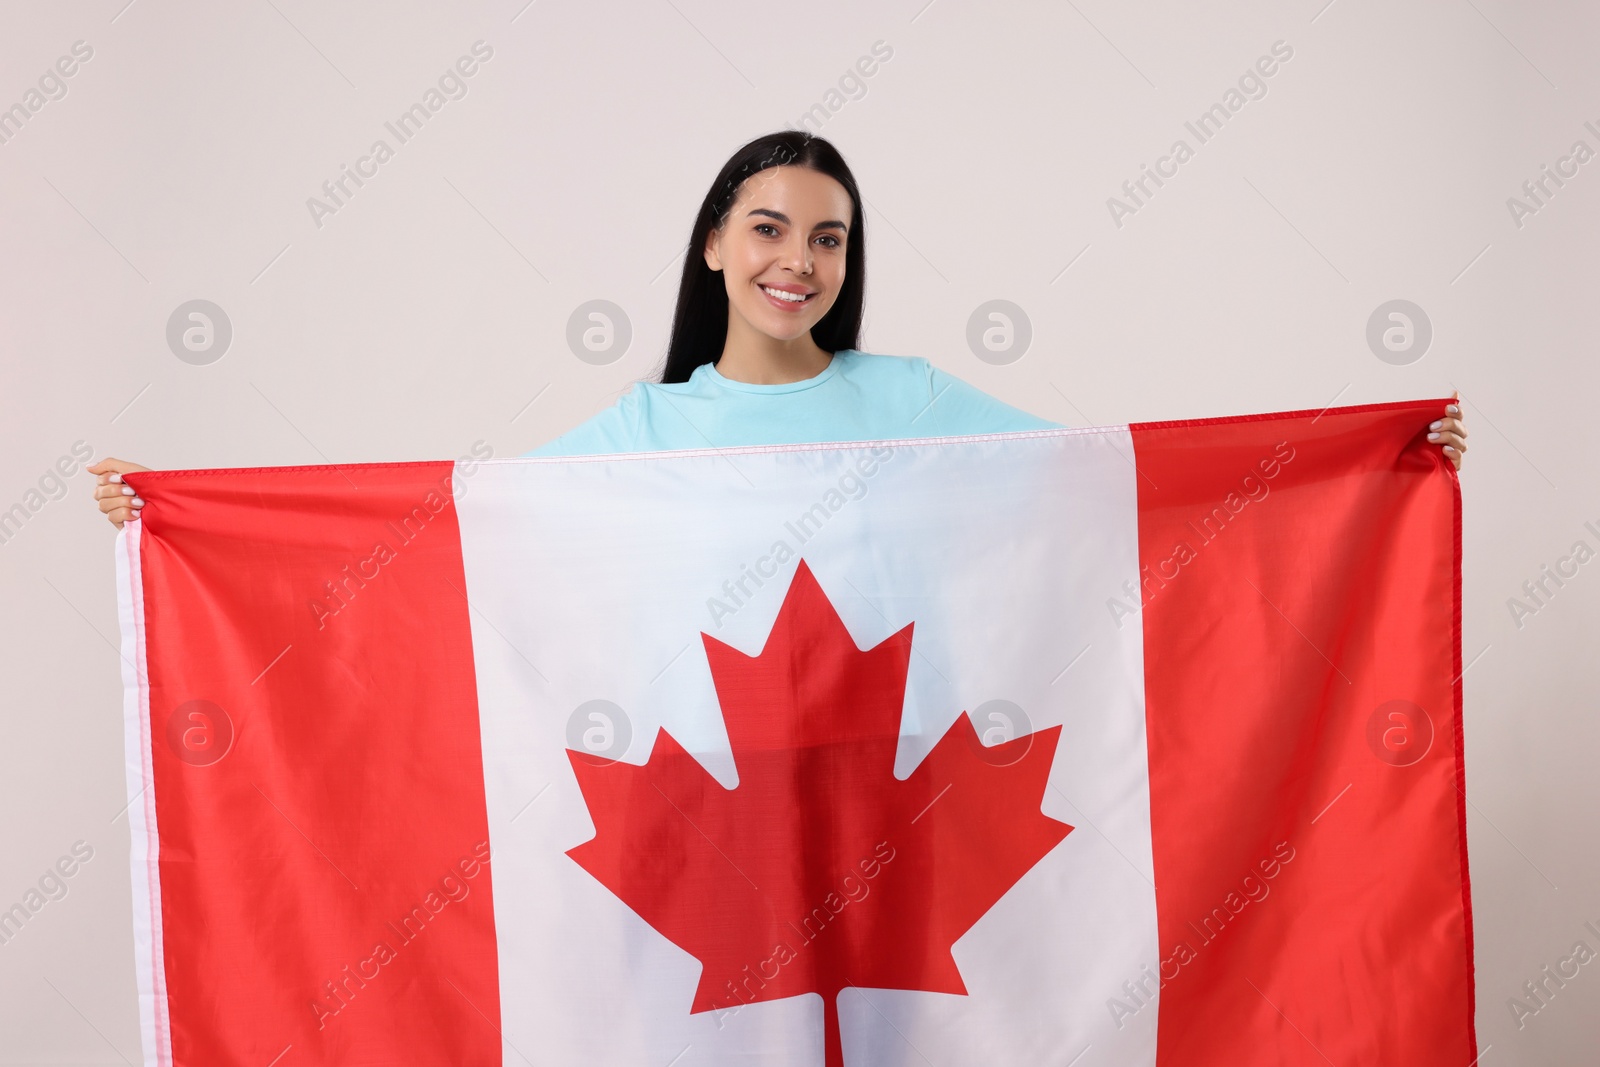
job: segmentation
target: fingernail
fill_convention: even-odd
[[[1459,413],[1460,408],[1456,405],[1452,404],[1447,406],[1446,411],[1449,413],[1454,414]]]
[[[120,473],[113,473],[109,475],[109,480],[114,483],[120,483],[122,480]]]
[[[1427,439],[1431,441],[1440,439],[1440,433],[1429,433]]]
[[[1438,420],[1431,423],[1430,428],[1435,430],[1439,429],[1442,425],[1442,420]]]
[[[1448,451],[1456,451],[1455,447],[1448,445],[1443,446],[1443,450]]]
[[[131,487],[126,485],[122,487],[121,492],[124,495],[130,496],[135,495],[135,490]]]
[[[130,502],[131,506],[135,508],[142,508],[144,505],[144,501],[135,495]]]

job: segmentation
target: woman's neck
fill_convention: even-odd
[[[747,384],[767,385],[786,384],[809,379],[821,373],[831,363],[832,355],[816,345],[808,332],[800,337],[786,342],[752,330],[753,336],[741,336],[747,331],[737,330],[731,325],[720,359],[715,362],[716,370],[726,378]]]

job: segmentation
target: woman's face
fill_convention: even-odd
[[[756,331],[784,341],[804,336],[830,310],[844,281],[852,202],[845,188],[835,179],[807,167],[786,165],[765,169],[745,180],[721,228],[709,233],[704,254],[708,266],[723,273],[732,316],[739,316]]]

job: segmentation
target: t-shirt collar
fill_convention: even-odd
[[[838,373],[841,358],[848,350],[835,353],[825,368],[813,377],[789,383],[765,384],[747,383],[730,379],[722,375],[712,362],[701,364],[694,370],[693,375],[702,375],[710,382],[721,387],[742,392],[776,394],[792,392],[814,387],[822,384]]]

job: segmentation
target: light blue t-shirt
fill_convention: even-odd
[[[919,357],[905,357],[840,350],[818,376],[784,384],[750,384],[725,378],[711,362],[699,365],[684,383],[635,382],[614,404],[525,456],[568,456],[758,445],[934,437],[1061,428],[1060,424],[1041,419],[998,400]]]

